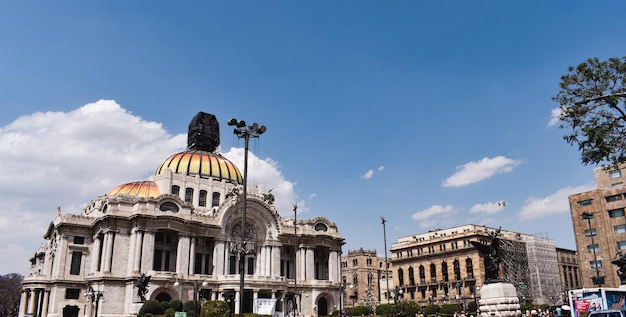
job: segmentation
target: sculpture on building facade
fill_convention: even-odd
[[[499,277],[500,266],[502,259],[502,250],[499,237],[502,228],[498,228],[496,231],[489,232],[490,244],[486,245],[477,241],[469,241],[481,254],[484,258],[485,274],[485,283],[491,283],[503,281]]]
[[[620,285],[626,285],[626,255],[622,254],[622,251],[618,251],[617,255],[618,259],[611,261],[611,263],[617,266],[618,266],[618,268],[617,273],[620,279]]]
[[[141,276],[137,278],[136,283],[137,288],[138,286],[138,290],[137,294],[139,297],[141,302],[145,302],[146,300],[145,296],[148,292],[148,285],[150,281],[151,277],[152,276],[147,276],[146,273],[141,273]]]

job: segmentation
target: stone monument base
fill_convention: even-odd
[[[515,287],[511,283],[498,282],[494,283],[486,284],[480,288],[479,312],[479,316],[484,317],[518,317],[522,315],[520,308],[519,299],[517,295]]]

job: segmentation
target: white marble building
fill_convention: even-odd
[[[170,156],[159,166],[151,179],[121,185],[105,195],[93,199],[80,215],[64,214],[59,209],[44,236],[45,242],[31,260],[31,273],[24,279],[19,316],[62,316],[66,317],[91,316],[111,317],[136,315],[142,304],[136,283],[142,272],[151,277],[145,298],[166,301],[173,299],[193,300],[196,294],[200,302],[235,297],[230,303],[232,311],[239,313],[239,301],[243,300],[244,312],[253,312],[255,299],[276,299],[276,314],[293,315],[291,301],[286,300],[286,294],[293,292],[299,295],[298,314],[306,316],[328,315],[339,305],[340,257],[344,241],[334,223],[325,218],[298,219],[294,228],[294,218],[282,218],[274,206],[274,197],[261,186],[247,189],[245,232],[246,238],[244,268],[244,295],[240,294],[239,260],[241,241],[243,198],[243,175],[235,165],[215,151],[190,146],[189,150]]]

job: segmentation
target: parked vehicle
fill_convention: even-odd
[[[613,313],[621,314],[620,316],[598,314],[593,314],[597,317],[626,317],[625,312],[626,314],[626,288],[591,288],[587,289],[583,289],[571,290],[568,292],[569,302],[572,317],[592,317],[591,312],[601,311],[605,311],[605,314],[610,310]]]

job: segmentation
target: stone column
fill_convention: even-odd
[[[27,303],[29,294],[29,290],[27,288],[26,290],[22,290],[21,294],[19,310],[19,317],[23,317],[27,312]]]
[[[272,261],[272,252],[273,246],[270,245],[266,247],[265,258],[265,275],[267,276],[271,276],[272,274],[272,265],[271,267]]]
[[[315,271],[314,269],[315,265],[314,250],[310,248],[306,248],[306,258],[305,262],[306,274],[304,277],[304,280],[311,280],[315,279]]]
[[[109,231],[105,234],[106,248],[105,255],[104,272],[106,272],[110,273],[111,271],[113,252],[113,248],[115,236],[115,232],[113,231]]]
[[[152,264],[154,256],[155,232],[147,230],[144,233],[144,239],[142,249],[142,259],[141,268],[140,272],[146,272],[152,269]]]
[[[187,271],[189,275],[193,275],[194,273],[196,250],[197,237],[189,237],[189,264],[188,269]]]
[[[95,273],[98,271],[101,258],[100,247],[102,242],[100,236],[96,235],[93,239],[94,240],[91,255],[91,266],[90,273]]]
[[[47,317],[48,313],[49,303],[49,295],[50,291],[46,290],[43,290],[43,299],[42,308],[42,312],[41,316],[46,317]]]
[[[132,275],[135,259],[136,255],[136,251],[135,247],[137,238],[137,233],[136,229],[131,229],[131,233],[130,235],[128,252],[127,271],[127,275]]]
[[[224,272],[224,266],[228,258],[228,253],[223,249],[225,248],[224,241],[216,241],[214,248],[212,259],[213,259],[214,275],[217,277],[225,275]]]
[[[328,258],[329,268],[328,266],[329,272],[328,271],[329,276],[329,281],[334,282],[338,281],[338,275],[337,271],[338,263],[338,252],[335,250],[331,250],[329,254],[329,260]]]
[[[273,247],[272,250],[272,270],[271,275],[274,276],[280,276],[280,258],[281,248],[279,247]]]
[[[144,233],[141,229],[136,229],[135,232],[135,236],[136,236],[134,244],[130,246],[135,248],[134,249],[134,253],[132,273],[140,273],[141,265],[142,253],[142,249],[144,237]]]
[[[265,272],[265,264],[266,250],[266,246],[262,246],[260,249],[260,253],[256,260],[258,269],[258,274],[259,276],[263,276],[266,275]]]
[[[36,293],[34,289],[29,289],[30,297],[29,295],[28,301],[27,314],[29,314],[34,315],[35,309],[36,297]]]
[[[177,252],[176,267],[176,273],[178,274],[188,272],[193,269],[193,262],[190,263],[191,257],[189,252],[190,250],[190,237],[187,235],[183,235],[179,235]]]

